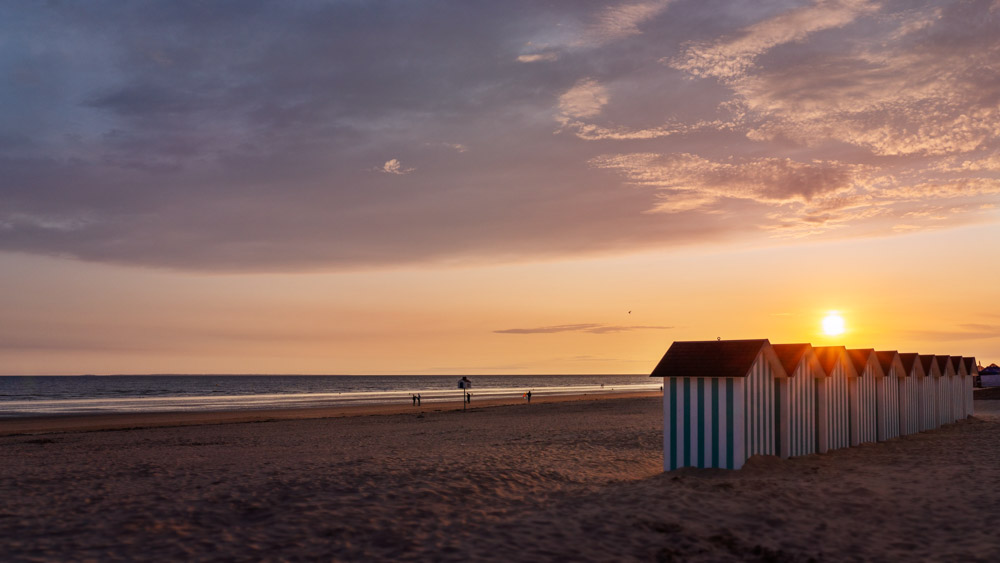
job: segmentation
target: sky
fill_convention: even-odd
[[[387,374],[462,373],[648,373],[673,340],[749,338],[978,357],[984,364],[1000,360],[1000,1],[567,1],[37,2],[0,2],[0,374],[219,373]],[[839,310],[848,331],[835,337],[822,333],[822,318]]]

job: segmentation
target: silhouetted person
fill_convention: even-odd
[[[530,404],[532,394],[533,393],[529,390],[526,395],[527,401]]]
[[[417,398],[415,394],[413,395],[411,395],[412,401],[412,405],[415,406],[417,405]]]
[[[418,393],[416,397],[417,405],[418,406],[422,405],[421,404],[421,397],[419,393]]]

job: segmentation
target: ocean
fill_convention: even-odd
[[[461,400],[463,391],[458,388],[459,376],[322,376],[276,375],[117,375],[113,376],[0,376],[0,418],[51,415],[194,411],[229,411],[234,410],[386,404],[411,404],[411,395],[419,393],[423,404]],[[517,398],[530,389],[534,397],[587,393],[619,393],[658,390],[662,382],[644,375],[516,375],[470,376],[472,399]]]

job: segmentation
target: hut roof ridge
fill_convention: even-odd
[[[685,341],[674,341],[652,372],[650,377],[705,377],[738,378],[746,377],[761,351],[771,346],[767,339],[747,340]],[[778,370],[782,369],[780,362],[774,361]],[[785,376],[783,372],[775,375]]]
[[[824,347],[814,347],[813,351],[816,355],[822,367],[827,374],[832,374],[840,358],[846,351],[846,347],[842,346],[826,346]]]
[[[897,351],[875,351],[876,357],[884,373],[888,374],[895,358],[899,355]],[[906,372],[904,375],[909,375],[909,369],[904,364],[903,366]]]
[[[811,349],[811,344],[807,343],[795,343],[791,344],[771,344],[787,375],[791,377],[802,360]]]
[[[932,376],[934,371],[936,370],[940,373],[938,366],[938,364],[935,360],[935,356],[926,354],[919,354],[919,359],[926,376]]]
[[[847,349],[848,356],[855,369],[859,374],[863,373],[871,356],[876,350],[869,348],[867,349]]]
[[[904,367],[908,374],[912,372],[914,364],[918,361],[919,354],[915,353],[900,353],[899,356],[902,363]]]
[[[935,355],[934,357],[940,371],[944,375],[948,367],[951,363],[950,356],[942,355]]]

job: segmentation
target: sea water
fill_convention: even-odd
[[[319,376],[284,375],[117,375],[109,376],[0,376],[0,418],[48,415],[194,411],[223,411],[253,409],[395,404],[412,404],[412,395],[420,393],[422,404],[461,400],[463,391],[457,387],[460,376]],[[659,390],[662,381],[643,375],[514,375],[470,376],[473,400],[522,397],[529,389],[534,397],[578,394],[619,393]]]

